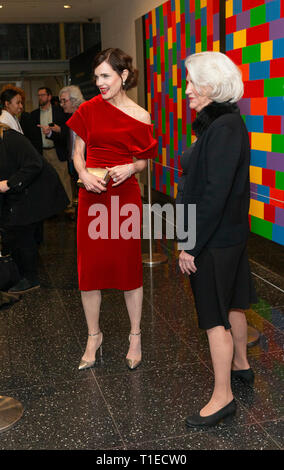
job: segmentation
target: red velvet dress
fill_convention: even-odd
[[[83,291],[98,290],[109,288],[124,290],[133,290],[143,285],[142,270],[141,235],[142,206],[140,190],[136,177],[133,175],[117,187],[112,187],[112,178],[107,185],[107,191],[99,194],[87,191],[81,187],[79,191],[77,238],[77,254],[79,289]],[[134,157],[138,159],[148,159],[156,157],[157,147],[157,142],[153,137],[153,130],[152,126],[136,120],[106,101],[99,95],[81,105],[67,122],[68,126],[85,141],[87,150],[86,167],[94,168],[99,167],[110,167],[132,163]],[[137,216],[140,223],[137,231]]]

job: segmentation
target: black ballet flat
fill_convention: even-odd
[[[186,425],[189,427],[208,427],[217,425],[221,421],[225,422],[229,422],[235,414],[237,406],[234,398],[229,404],[222,408],[217,412],[211,415],[203,417],[198,414],[190,416],[186,418]]]
[[[236,378],[241,380],[242,382],[251,387],[253,387],[254,383],[255,376],[253,371],[250,367],[249,369],[243,370],[231,370],[231,378],[234,379]]]

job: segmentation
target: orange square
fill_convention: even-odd
[[[245,83],[245,81],[249,81],[249,69],[250,65],[249,63],[247,64],[243,64],[238,66],[241,71],[242,75],[242,79]]]
[[[260,98],[251,98],[251,114],[254,115],[267,115],[267,99],[266,97]]]

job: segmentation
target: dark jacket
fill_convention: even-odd
[[[212,103],[202,109],[193,125],[194,130],[198,138],[189,160],[184,188],[183,199],[184,204],[196,204],[196,246],[191,250],[185,251],[195,257],[206,247],[223,247],[236,245],[247,240],[249,229],[248,216],[250,197],[249,175],[250,149],[248,133],[240,114],[238,106],[234,104],[224,104]]]
[[[57,174],[53,168],[35,149],[26,137],[19,133],[13,130],[6,130],[3,134],[3,140],[0,138],[0,180],[8,180],[9,191],[1,194],[1,206],[0,222],[2,226],[27,225],[47,218],[60,212],[66,208],[69,202],[68,198]]]
[[[61,133],[52,132],[50,139],[54,142],[54,146],[59,160],[64,161],[68,159],[68,142],[69,130],[65,124],[68,117],[59,106],[52,106],[52,113],[53,117],[51,121],[61,127]],[[39,108],[31,112],[30,117],[31,123],[34,127],[35,131],[31,137],[31,141],[40,154],[44,153],[43,152],[41,130],[42,129],[36,126],[40,123],[40,108]]]

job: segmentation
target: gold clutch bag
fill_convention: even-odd
[[[102,179],[103,179],[107,184],[110,179],[110,176],[108,170],[104,168],[86,168],[87,172],[98,177]],[[80,187],[84,188],[84,184],[83,183],[79,178],[77,181],[77,185]]]

